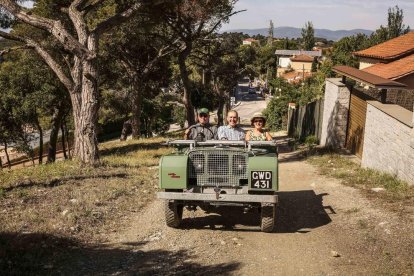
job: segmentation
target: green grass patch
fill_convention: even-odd
[[[345,156],[335,153],[329,153],[322,155],[309,156],[308,161],[312,164],[317,166],[322,174],[341,179],[343,183],[349,186],[360,188],[366,190],[370,190],[373,188],[384,188],[386,195],[394,199],[401,199],[414,198],[414,188],[409,186],[407,182],[400,180],[396,176],[385,173],[379,172],[373,169],[361,168],[360,165],[354,162]]]

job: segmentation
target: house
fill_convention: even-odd
[[[313,58],[317,58],[318,59],[322,57],[322,50],[314,51],[294,50],[276,50],[275,53],[276,56],[278,61],[278,67],[283,68],[287,68],[290,66],[292,57],[297,56],[305,55]]]
[[[251,45],[255,43],[259,44],[259,41],[255,39],[251,38],[246,38],[248,39],[244,39],[242,43],[244,45]]]
[[[359,69],[361,70],[384,78],[406,84],[408,89],[414,89],[414,32],[409,33],[395,38],[361,51],[355,52],[353,54],[360,59]]]
[[[316,61],[320,60],[322,56],[322,50],[316,51],[292,50],[276,50],[275,54],[277,57],[277,65],[278,63],[277,76],[282,77],[286,73],[290,72],[293,68],[293,70],[302,74],[311,72],[313,60],[317,60]]]
[[[312,64],[314,61],[314,57],[313,57],[303,54],[300,55],[291,57],[290,60],[290,66],[293,70],[301,72],[311,72],[312,68]]]
[[[409,33],[353,54],[360,59],[359,69],[346,66],[336,66],[332,69],[343,78],[327,79],[325,88],[322,127],[320,142],[322,146],[339,147],[345,147],[352,153],[361,158],[361,166],[374,169],[391,174],[414,185],[414,50],[414,33]]]

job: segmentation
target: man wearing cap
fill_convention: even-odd
[[[203,141],[210,140],[216,140],[217,138],[217,127],[215,126],[210,125],[209,120],[209,110],[206,108],[201,108],[197,111],[198,115],[198,123],[189,127],[185,132],[184,137],[184,139],[191,140]]]
[[[237,125],[238,121],[238,115],[237,111],[233,110],[229,110],[227,114],[227,120],[228,124],[225,126],[220,126],[218,129],[218,139],[223,140],[245,140],[245,131]]]

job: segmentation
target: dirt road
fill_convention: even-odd
[[[168,274],[237,275],[346,275],[413,274],[413,262],[409,256],[413,256],[413,238],[399,239],[403,236],[410,237],[413,230],[412,215],[409,223],[373,204],[356,190],[342,185],[336,180],[319,175],[314,167],[304,161],[297,160],[293,155],[281,155],[280,172],[280,204],[278,210],[277,230],[273,233],[263,233],[259,231],[259,214],[243,215],[240,209],[226,209],[227,212],[205,214],[201,211],[184,213],[183,229],[173,229],[165,226],[163,218],[163,206],[161,201],[156,200],[150,204],[131,221],[129,229],[120,229],[111,236],[106,246],[112,249],[93,259],[85,268],[85,273],[138,274],[164,275]]]

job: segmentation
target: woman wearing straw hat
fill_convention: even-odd
[[[251,125],[255,128],[250,130],[246,133],[246,141],[271,141],[272,137],[264,128],[266,122],[266,118],[260,113],[255,113],[251,119]]]

